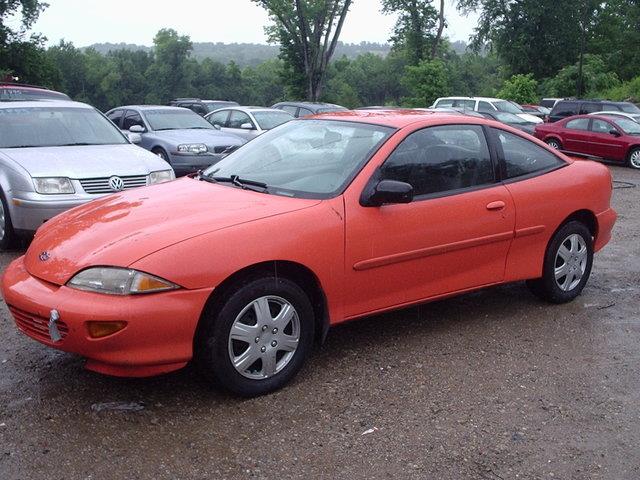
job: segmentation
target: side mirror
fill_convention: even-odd
[[[614,136],[615,137],[619,137],[622,135],[615,129],[611,129],[609,132],[609,134]]]
[[[241,125],[240,128],[246,130],[253,130],[253,125],[250,123],[245,123]]]
[[[138,144],[142,143],[142,137],[139,133],[129,132],[127,135],[128,138],[130,142],[134,144]]]
[[[139,125],[133,125],[129,128],[129,132],[134,133],[140,134],[145,132],[145,128],[143,126]]]
[[[360,200],[360,205],[368,207],[378,207],[387,204],[392,204],[411,203],[413,199],[413,187],[408,183],[392,180],[381,180],[376,184],[364,191]]]

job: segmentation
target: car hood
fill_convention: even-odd
[[[244,144],[245,140],[238,136],[220,131],[215,129],[182,129],[180,130],[171,130],[155,131],[151,134],[168,142],[176,145],[184,143],[203,143],[207,145],[220,146],[238,146]]]
[[[534,123],[543,123],[543,121],[541,118],[531,114],[525,113],[518,113],[517,116],[529,122]]]
[[[25,257],[26,269],[33,275],[43,280],[61,285],[67,282],[75,273],[87,267],[99,265],[127,267],[142,258],[157,251],[190,238],[264,218],[302,209],[318,204],[319,200],[289,198],[238,189],[234,187],[204,182],[191,178],[185,178],[173,182],[127,191],[99,199],[61,214],[40,227]],[[203,257],[211,256],[216,247],[211,246],[211,250],[202,252]]]
[[[32,177],[67,177],[77,179],[87,178],[106,177],[113,175],[123,176],[148,174],[152,171],[165,170],[169,168],[166,163],[151,153],[137,146],[129,144],[120,145],[94,145],[84,146],[50,147],[10,148],[0,149],[0,155],[14,161],[27,171]]]

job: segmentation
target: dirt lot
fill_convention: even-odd
[[[222,395],[201,382],[191,368],[159,378],[132,380],[110,378],[82,370],[82,359],[44,347],[18,333],[3,303],[0,309],[0,479],[176,479],[269,478],[564,479],[640,479],[640,377],[637,364],[640,357],[640,173],[613,166],[615,179],[639,184],[638,188],[615,189],[614,204],[620,215],[612,243],[596,257],[590,282],[579,300],[564,306],[545,305],[531,296],[522,284],[509,285],[336,327],[293,384],[284,390],[259,399],[241,400]],[[1,268],[21,253],[0,254]]]

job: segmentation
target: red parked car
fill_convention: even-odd
[[[540,124],[536,126],[534,135],[545,142],[550,146],[566,153],[586,156],[596,159],[624,162],[631,168],[640,169],[640,124],[631,120],[611,115],[576,115],[554,123]]]

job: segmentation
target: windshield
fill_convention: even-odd
[[[623,104],[618,104],[619,107],[623,112],[635,114],[640,114],[640,108],[639,108],[635,105],[631,103],[621,103]]]
[[[19,107],[13,108],[0,108],[0,148],[40,147],[76,145],[95,145],[128,144],[127,140],[112,123],[92,108],[38,107]]]
[[[514,114],[518,114],[523,113],[522,110],[512,103],[507,101],[497,101],[491,103],[496,107],[498,111],[503,112],[511,113]]]
[[[203,174],[215,177],[229,177],[236,175],[242,179],[260,182],[267,184],[269,193],[287,196],[307,198],[329,198],[341,192],[380,145],[394,132],[393,128],[359,123],[323,120],[297,120],[285,124],[254,139],[219,162],[206,170]]]
[[[635,135],[640,134],[640,124],[632,120],[624,118],[618,118],[611,118],[613,122],[621,128],[624,132],[628,134]]]
[[[504,123],[513,124],[525,124],[532,123],[514,114],[502,112],[498,112],[493,112],[493,114],[497,120]]]
[[[192,129],[211,129],[215,128],[204,119],[204,118],[190,110],[182,109],[158,109],[156,110],[144,110],[143,112],[152,130],[158,131],[163,130]]]
[[[287,122],[295,118],[290,114],[286,112],[282,111],[270,112],[272,111],[255,111],[253,115],[260,127],[264,130],[269,130],[277,126]]]

